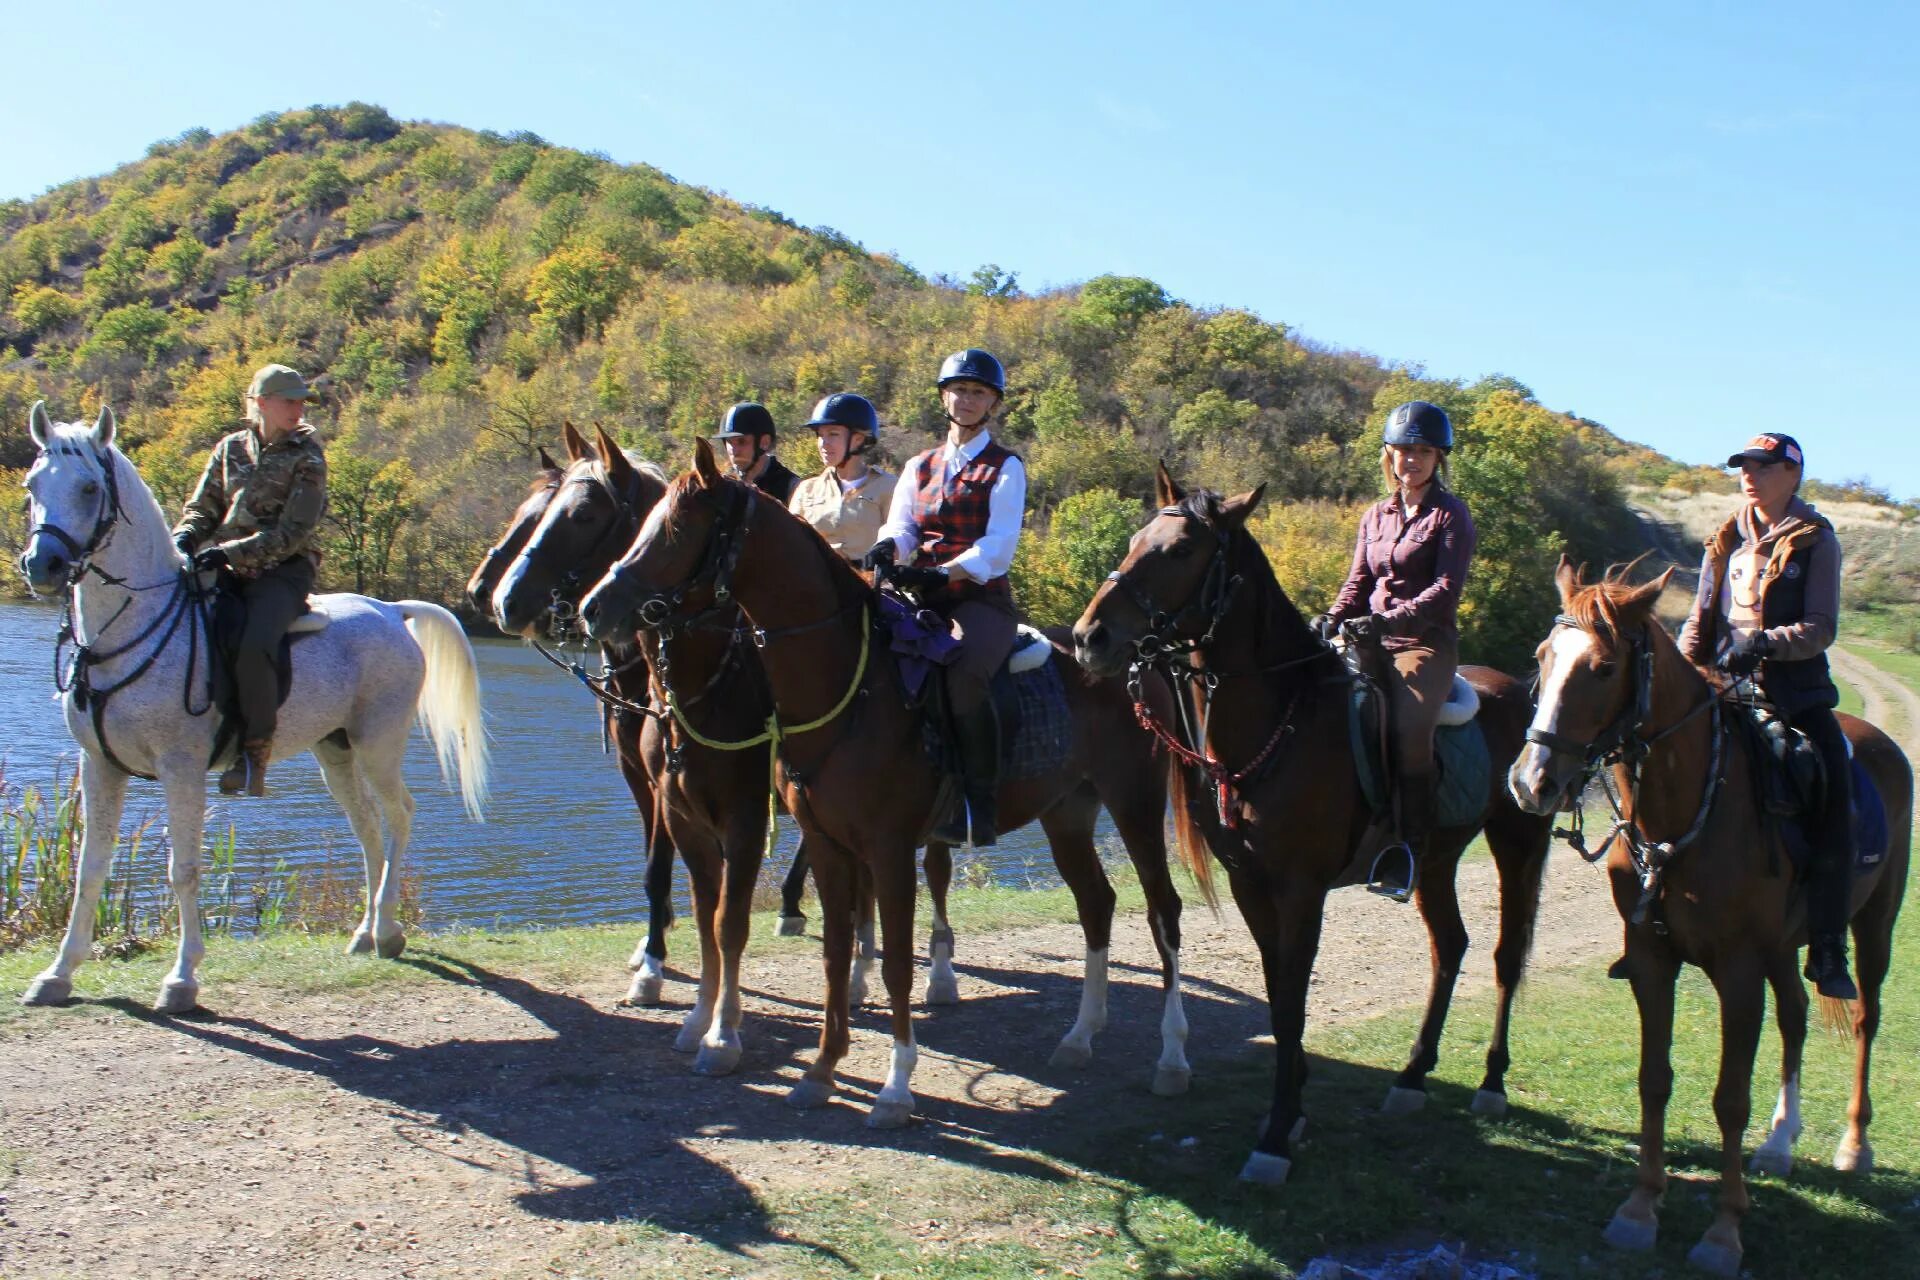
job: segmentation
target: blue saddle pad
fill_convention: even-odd
[[[1435,736],[1436,788],[1436,821],[1440,827],[1456,827],[1479,823],[1486,810],[1491,769],[1490,752],[1477,719],[1462,725],[1440,727]],[[1383,819],[1389,815],[1384,762],[1379,759],[1378,736],[1373,717],[1379,713],[1373,684],[1356,680],[1349,704],[1350,743],[1364,798],[1376,816]]]
[[[1856,872],[1866,872],[1883,860],[1888,850],[1890,835],[1887,814],[1883,798],[1857,758],[1850,757]],[[1796,868],[1804,871],[1811,854],[1811,847],[1804,821],[1799,817],[1777,818],[1790,858]]]
[[[1011,735],[1002,742],[1001,777],[1003,781],[1029,779],[1057,769],[1073,750],[1073,723],[1064,683],[1056,662],[1049,660],[1034,670],[1010,676],[1003,672],[1000,678],[1010,680],[1017,709]],[[951,744],[946,742],[933,715],[923,716],[923,746],[929,759],[944,772],[955,773],[961,769]]]

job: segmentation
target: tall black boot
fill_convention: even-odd
[[[1001,731],[997,709],[991,697],[986,697],[971,713],[955,717],[955,729],[963,773],[962,799],[932,833],[930,838],[957,846],[970,842],[975,847],[991,846],[997,841],[997,794],[1000,766]]]
[[[1382,850],[1375,859],[1369,873],[1368,890],[1402,903],[1409,901],[1417,887],[1419,863],[1430,844],[1435,820],[1434,778],[1432,774],[1400,778],[1400,843]]]
[[[1849,840],[1842,851],[1847,855],[1844,861],[1824,849],[1815,854],[1808,889],[1808,946],[1804,977],[1815,984],[1819,995],[1848,1002],[1859,999],[1859,992],[1848,971],[1847,921],[1850,895],[1852,845]]]

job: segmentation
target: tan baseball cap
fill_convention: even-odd
[[[279,364],[270,364],[257,371],[252,380],[248,392],[250,398],[272,397],[305,401],[318,400],[318,395],[302,375],[290,367]]]

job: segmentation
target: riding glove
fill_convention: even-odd
[[[1310,628],[1322,642],[1331,644],[1338,633],[1341,625],[1325,613],[1314,615],[1308,624]]]
[[[897,588],[923,596],[937,592],[947,586],[950,580],[946,572],[937,568],[902,566],[891,568],[886,575],[889,582]]]
[[[193,534],[186,532],[182,532],[174,537],[174,544],[181,554],[191,560],[194,554],[193,545],[194,541]]]
[[[1730,674],[1740,676],[1751,674],[1771,652],[1771,642],[1766,632],[1756,630],[1736,637],[1720,663],[1721,668]]]
[[[882,539],[871,547],[860,561],[860,568],[870,571],[893,565],[897,558],[897,547],[891,539]]]
[[[231,564],[228,554],[224,548],[215,546],[198,551],[193,557],[193,565],[197,570],[207,571],[230,568]]]
[[[1376,615],[1364,615],[1345,620],[1340,627],[1351,643],[1368,644],[1376,640],[1382,631]]]

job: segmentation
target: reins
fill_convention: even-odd
[[[1304,691],[1296,688],[1271,736],[1248,762],[1236,770],[1213,754],[1208,744],[1215,693],[1223,679],[1272,675],[1328,657],[1335,651],[1325,645],[1303,656],[1240,671],[1195,666],[1191,658],[1212,647],[1219,626],[1230,610],[1245,577],[1231,570],[1231,536],[1181,505],[1163,507],[1157,514],[1201,521],[1216,538],[1216,548],[1204,577],[1184,604],[1170,612],[1161,609],[1120,569],[1109,574],[1106,580],[1147,618],[1148,628],[1134,643],[1127,684],[1137,722],[1176,759],[1207,776],[1214,790],[1218,820],[1228,831],[1240,828],[1239,798],[1244,785],[1265,775],[1284,739],[1294,731],[1292,720]],[[1149,669],[1158,671],[1172,688],[1179,724],[1177,729],[1164,725],[1143,696],[1142,675]],[[1167,634],[1193,615],[1205,617],[1205,627],[1194,637]],[[1196,719],[1189,694],[1196,692],[1200,710]]]
[[[1700,838],[1721,787],[1724,731],[1720,697],[1713,691],[1673,723],[1648,735],[1641,731],[1652,712],[1653,651],[1644,628],[1632,641],[1631,666],[1635,683],[1633,698],[1608,729],[1588,745],[1556,733],[1529,727],[1525,741],[1545,747],[1550,753],[1583,758],[1569,826],[1555,829],[1588,864],[1604,858],[1616,840],[1622,840],[1641,883],[1641,893],[1629,921],[1642,924],[1652,903],[1659,896],[1665,872],[1676,856]],[[1704,711],[1710,718],[1710,754],[1699,805],[1688,827],[1673,841],[1650,841],[1639,824],[1645,765],[1654,748],[1694,721]],[[1584,840],[1584,791],[1597,772],[1615,818],[1599,847],[1589,850]],[[1624,806],[1611,769],[1615,764],[1627,770],[1628,788]],[[1582,628],[1578,620],[1564,613],[1555,618],[1555,625]]]

